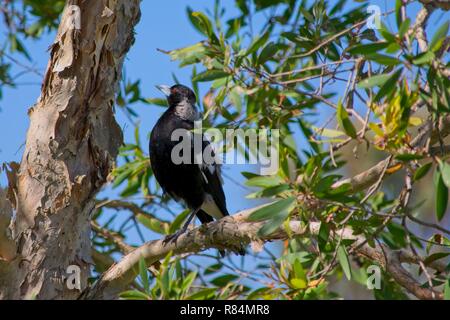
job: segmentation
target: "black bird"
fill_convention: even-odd
[[[229,215],[226,205],[226,200],[222,185],[219,164],[194,163],[194,151],[193,142],[191,146],[191,162],[175,164],[172,158],[172,150],[180,141],[172,141],[172,132],[177,129],[185,129],[193,138],[194,121],[202,119],[195,106],[196,96],[191,89],[183,85],[178,84],[171,87],[163,85],[157,86],[167,97],[169,107],[160,118],[151,132],[150,141],[150,154],[151,166],[157,181],[165,192],[178,201],[182,200],[192,211],[184,226],[177,232],[166,240],[175,239],[186,230],[195,215],[203,224]],[[202,151],[209,146],[209,142],[201,136],[202,142]]]

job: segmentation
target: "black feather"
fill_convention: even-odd
[[[226,199],[220,175],[220,166],[214,163],[210,164],[203,163],[199,165],[193,161],[195,157],[194,150],[194,137],[202,138],[202,153],[206,148],[210,148],[210,143],[199,133],[193,133],[194,123],[199,117],[195,107],[195,95],[191,89],[181,85],[176,85],[170,88],[170,94],[168,98],[169,107],[157,122],[151,133],[149,146],[151,166],[156,179],[165,192],[178,201],[182,200],[192,210],[198,210],[196,216],[203,224],[214,220],[210,213],[200,209],[209,195],[213,199],[222,216],[229,215],[226,204]],[[172,150],[182,139],[187,137],[191,138],[190,150],[191,162],[177,164],[172,161]],[[186,129],[186,136],[176,141],[172,141],[172,133],[177,129]]]

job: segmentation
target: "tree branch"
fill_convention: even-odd
[[[417,15],[416,20],[416,21],[413,27],[411,28],[410,33],[415,34],[418,44],[422,52],[426,52],[428,49],[428,45],[426,36],[425,32],[425,28],[430,15],[431,15],[434,10],[434,8],[429,4],[425,4],[424,2],[424,5]]]
[[[92,221],[91,224],[92,229],[100,236],[105,239],[110,241],[117,246],[119,250],[126,254],[130,253],[131,252],[135,249],[134,247],[129,245],[123,241],[123,237],[117,233],[114,232],[110,230],[103,228],[96,223],[97,222]]]
[[[443,10],[450,10],[450,1],[448,0],[418,0],[424,5],[430,5],[439,8]]]
[[[320,222],[311,222],[308,227],[299,221],[290,221],[288,233],[284,226],[270,235],[262,237],[258,237],[258,231],[265,222],[251,222],[247,221],[248,216],[259,207],[245,210],[237,214],[190,230],[179,237],[176,243],[172,242],[165,244],[162,239],[150,241],[123,257],[118,263],[109,268],[93,286],[82,294],[82,299],[109,299],[114,298],[130,284],[138,273],[137,264],[142,256],[146,261],[148,266],[163,258],[171,251],[175,254],[194,253],[211,248],[235,250],[243,245],[248,245],[251,241],[267,242],[275,240],[284,240],[289,238],[289,234],[294,237],[318,235],[320,227]],[[442,298],[442,294],[423,287],[401,266],[402,262],[418,263],[419,261],[406,252],[400,251],[393,251],[384,245],[378,245],[374,248],[370,247],[364,237],[354,235],[351,229],[346,228],[334,231],[333,236],[337,237],[342,235],[343,239],[354,239],[355,254],[364,256],[378,264],[385,270],[403,287],[420,299]],[[436,264],[431,266],[437,268]]]

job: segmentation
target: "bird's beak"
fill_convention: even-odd
[[[171,94],[170,87],[167,85],[156,85],[156,88],[161,91],[164,95],[169,96]]]

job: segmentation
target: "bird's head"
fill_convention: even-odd
[[[170,87],[166,85],[161,85],[155,86],[166,95],[169,106],[176,106],[180,104],[183,104],[187,102],[191,105],[194,106],[196,102],[196,98],[195,94],[191,89],[186,86],[180,84],[177,84]]]

